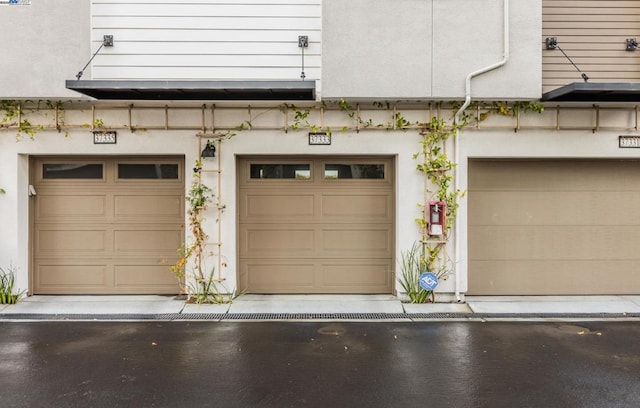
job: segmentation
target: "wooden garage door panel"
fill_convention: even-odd
[[[139,229],[131,230],[119,229],[114,231],[114,250],[124,253],[155,252],[160,252],[171,251],[175,252],[180,245],[182,234],[182,230],[143,229],[141,226]]]
[[[74,252],[80,254],[88,252],[101,252],[109,250],[107,236],[108,232],[104,229],[91,229],[83,230],[79,227],[76,229],[60,229],[56,230],[50,229],[42,229],[38,231],[37,242],[37,250],[43,254],[55,252]]]
[[[328,193],[322,195],[322,217],[329,220],[333,218],[345,218],[350,220],[371,219],[379,221],[390,221],[392,215],[391,210],[391,195],[387,194],[365,194],[361,193],[341,194],[334,194]]]
[[[381,227],[371,226],[357,226],[341,225],[343,226],[322,227],[322,252],[331,257],[337,256],[337,254],[345,254],[351,257],[391,257],[391,241],[390,230],[388,226]]]
[[[389,293],[389,286],[392,280],[391,264],[385,259],[373,259],[360,262],[341,259],[315,260],[307,262],[303,260],[289,260],[266,259],[262,260],[254,260],[242,261],[240,265],[240,279],[243,286],[250,288],[252,293],[271,293],[292,294],[315,293],[346,293],[355,294],[378,293]]]
[[[469,166],[469,294],[616,294],[640,293],[637,270],[640,265],[640,251],[636,250],[640,242],[640,161],[634,160],[471,160]]]
[[[639,264],[637,260],[608,260],[604,261],[582,260],[543,260],[524,262],[507,260],[501,261],[473,261],[469,262],[469,269],[474,272],[469,274],[469,288],[473,287],[475,292],[485,295],[538,295],[542,294],[549,295],[630,295],[640,293],[640,274],[638,270]],[[559,285],[558,273],[563,275],[561,281],[571,281],[571,285]]]
[[[325,263],[321,265],[322,281],[324,287],[341,287],[346,291],[354,293],[364,290],[384,292],[390,283],[392,274],[391,264],[385,260],[378,261],[374,260],[370,260],[362,263]]]
[[[90,286],[99,287],[107,284],[107,265],[86,265],[52,264],[40,263],[36,272],[39,280],[38,285],[43,288],[80,287]]]
[[[177,257],[177,250],[184,239],[184,167],[182,158],[168,157],[131,158],[105,157],[79,158],[75,157],[35,158],[31,164],[32,181],[38,194],[31,200],[34,205],[33,236],[33,273],[34,279],[33,292],[37,294],[174,294],[179,292],[178,281],[168,268]],[[150,167],[166,170],[167,178],[151,178],[144,170]],[[130,165],[122,179],[120,169],[121,162]],[[85,163],[91,163],[101,171],[95,172]]]
[[[166,287],[173,289],[177,281],[176,276],[169,269],[166,264],[154,264],[150,265],[114,265],[115,287],[159,288]]]
[[[305,194],[275,194],[267,195],[263,194],[247,194],[241,204],[241,213],[245,221],[251,221],[274,222],[283,219],[287,221],[299,218],[308,218],[314,216],[314,205],[315,197],[313,193]]]
[[[474,191],[532,191],[545,192],[558,191],[562,192],[571,191],[601,191],[605,192],[624,191],[640,191],[640,180],[636,175],[639,163],[635,160],[552,160],[548,161],[534,160],[500,160],[496,161],[474,160],[470,161],[469,186],[473,186]]]
[[[143,219],[149,219],[160,220],[164,217],[176,217],[181,218],[184,212],[183,207],[183,201],[181,195],[116,195],[114,198],[114,212],[116,217],[133,217],[138,220]]]
[[[73,219],[75,218],[91,216],[96,217],[104,217],[106,214],[106,197],[103,195],[86,195],[71,194],[60,196],[43,196],[36,201],[36,213],[41,221],[45,221],[49,218],[56,218],[64,217]]]
[[[470,259],[485,260],[493,259],[500,260],[511,260],[520,259],[524,261],[540,259],[572,259],[576,260],[595,259],[640,259],[637,249],[640,242],[640,228],[633,226],[603,226],[579,227],[567,226],[543,226],[523,228],[515,226],[502,226],[498,227],[469,227],[469,239],[475,242],[484,243],[471,246],[469,252]]]
[[[514,192],[474,192],[473,197],[473,207],[469,207],[469,218],[474,220],[474,225],[593,225],[604,217],[603,223],[610,225],[640,225],[640,195],[636,192],[611,192],[601,193],[592,191],[586,192],[547,192],[543,194],[536,192]],[[496,201],[501,203],[499,215],[495,206]],[[611,203],[615,203],[615,211],[611,211]]]
[[[303,293],[314,289],[314,280],[315,268],[314,264],[304,263],[305,262],[295,263],[259,262],[247,262],[244,266],[244,271],[247,277],[247,285],[251,288],[253,292],[272,293]]]
[[[299,255],[305,254],[307,256],[313,255],[315,246],[315,230],[298,226],[274,226],[270,228],[261,226],[252,228],[245,226],[241,227],[240,233],[245,237],[243,241],[245,245],[241,248],[241,256],[262,257],[274,257],[285,256],[296,253]]]
[[[251,293],[391,293],[393,284],[390,273],[393,263],[394,198],[393,191],[393,160],[389,158],[361,157],[320,158],[316,157],[258,157],[238,160],[239,200],[239,290]],[[310,177],[304,179],[287,176],[286,171],[299,167],[305,167]],[[250,172],[252,163],[270,170],[269,178],[261,180],[262,173]],[[365,174],[356,170],[363,168],[371,171]]]

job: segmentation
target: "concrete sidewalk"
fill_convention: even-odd
[[[216,305],[204,305],[188,304],[171,296],[51,296],[39,295],[25,298],[15,305],[0,305],[0,319],[21,319],[63,316],[92,316],[101,317],[152,316],[169,315],[173,316],[228,315],[241,320],[245,315],[249,321],[257,315],[267,316],[282,315],[284,319],[292,315],[336,315],[338,319],[347,315],[374,315],[380,317],[389,316],[398,319],[429,315],[443,315],[450,318],[497,317],[589,317],[640,317],[640,296],[519,296],[499,297],[495,296],[467,297],[465,303],[405,304],[392,295],[242,295],[230,304]]]

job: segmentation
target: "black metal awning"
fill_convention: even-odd
[[[542,95],[542,101],[557,102],[640,102],[640,83],[601,83],[575,82],[546,93]]]
[[[311,101],[315,100],[315,80],[303,81],[299,80],[295,81],[205,81],[111,80],[66,80],[66,88],[97,99],[106,100],[212,100],[229,101],[234,100],[277,101],[298,100]]]

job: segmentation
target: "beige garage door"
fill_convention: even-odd
[[[474,160],[469,163],[469,294],[481,295],[622,294],[640,294],[640,160],[546,160],[494,161]]]
[[[33,207],[33,287],[36,294],[174,294],[179,291],[176,278],[168,268],[175,262],[178,248],[183,240],[184,204],[184,167],[182,158],[159,157],[149,158],[106,158],[102,157],[76,158],[42,157],[32,161],[33,182],[37,195],[31,198]]]
[[[240,290],[250,293],[391,293],[393,262],[393,160],[389,158],[349,157],[325,159],[278,157],[242,158],[238,162],[239,188],[239,274]]]

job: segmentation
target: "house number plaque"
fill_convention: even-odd
[[[94,144],[116,144],[117,139],[116,138],[116,131],[95,131],[93,132],[94,140]]]

